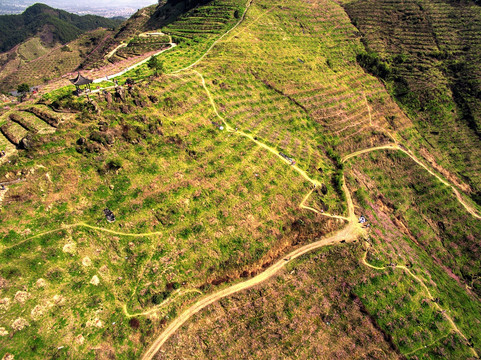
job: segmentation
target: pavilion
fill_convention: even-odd
[[[78,96],[81,92],[86,90],[86,89],[90,90],[90,84],[94,81],[86,78],[79,73],[81,72],[78,72],[78,74],[76,78],[74,79],[70,79],[70,81],[76,88],[76,93]],[[82,90],[81,86],[84,86],[84,89]]]

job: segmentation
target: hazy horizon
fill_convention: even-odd
[[[17,14],[22,12],[28,7],[36,3],[42,3],[50,6],[56,8],[79,14],[92,14],[106,16],[129,16],[139,9],[157,3],[157,0],[85,0],[80,2],[76,0],[45,0],[41,1],[29,0],[0,0],[0,14]]]

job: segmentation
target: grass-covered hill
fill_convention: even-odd
[[[8,153],[0,163],[0,256],[0,358],[143,359],[320,358],[347,359],[476,359],[481,353],[481,218],[479,206],[470,199],[472,185],[456,171],[461,161],[427,137],[418,117],[393,96],[390,80],[373,76],[392,67],[378,60],[375,68],[365,66],[373,55],[340,2],[329,0],[256,0],[216,0],[188,10],[159,28],[179,44],[158,56],[164,71],[159,75],[145,64],[117,78],[120,86],[105,82],[103,91],[74,98],[71,85],[44,95],[39,101],[0,109],[0,148]],[[148,23],[159,8],[152,7],[138,13],[130,24],[133,34]],[[365,228],[357,221],[364,214],[370,226]],[[133,87],[125,86],[127,78],[135,81]],[[163,338],[162,346],[149,348]],[[183,319],[176,331],[169,330]]]
[[[48,43],[60,43],[64,44],[73,40],[83,33],[87,31],[96,29],[100,27],[107,28],[115,28],[122,22],[119,20],[114,20],[92,15],[79,16],[62,10],[55,9],[43,4],[38,3],[26,9],[22,14],[16,15],[4,15],[0,16],[0,52],[7,51],[31,37],[40,36],[43,42]]]
[[[385,83],[393,97],[414,122],[439,163],[450,166],[460,179],[468,184],[472,198],[481,203],[481,119],[481,7],[473,1],[421,0],[392,1],[382,0],[351,0],[342,2],[352,21],[362,33],[362,40],[366,47],[366,52],[359,55],[358,61],[367,71],[376,75]]]
[[[0,54],[0,91],[5,92],[15,90],[19,84],[26,83],[30,86],[40,86],[47,83],[49,80],[58,78],[68,73],[72,73],[87,59],[99,56],[99,48],[103,44],[111,39],[115,33],[110,30],[100,28],[80,35],[78,38],[64,45],[58,45],[53,47],[44,43],[40,37],[36,37],[30,38],[14,48],[5,53]]]

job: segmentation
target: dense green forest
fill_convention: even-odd
[[[122,20],[107,19],[99,16],[89,15],[81,16],[69,13],[65,11],[52,8],[46,5],[37,3],[28,8],[21,15],[4,15],[0,16],[0,52],[5,52],[29,38],[40,33],[44,41],[53,43],[56,42],[65,43],[73,40],[83,33],[100,27],[111,28],[118,26]]]

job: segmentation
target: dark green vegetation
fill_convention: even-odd
[[[30,91],[30,88],[28,84],[27,83],[23,83],[21,84],[17,87],[17,91],[20,93],[26,93]]]
[[[161,75],[164,71],[164,66],[162,61],[160,60],[159,60],[158,56],[152,56],[147,63],[148,68],[152,70],[153,70],[155,76]]]
[[[20,15],[4,15],[0,16],[0,52],[5,52],[29,38],[35,36],[40,36],[45,43],[66,43],[75,39],[84,32],[102,27],[107,28],[113,28],[119,25],[122,21],[104,18],[99,16],[89,15],[81,16],[69,13],[65,11],[52,8],[46,5],[37,3],[28,8]]]
[[[228,357],[241,353],[249,357],[318,357],[328,353],[330,358],[469,358],[472,348],[481,353],[481,334],[479,221],[466,212],[448,189],[408,157],[386,150],[341,161],[351,152],[398,141],[469,194],[470,190],[463,178],[458,179],[435,163],[445,149],[425,136],[419,117],[423,113],[404,106],[415,126],[390,97],[399,76],[392,59],[364,45],[345,11],[337,2],[293,0],[280,4],[273,1],[217,0],[184,12],[193,3],[173,2],[141,10],[121,29],[115,42],[101,42],[98,55],[123,41],[127,51],[167,42],[169,35],[179,45],[117,79],[122,86],[127,78],[136,80],[132,90],[125,86],[81,98],[74,97],[68,87],[42,96],[42,102],[24,112],[17,108],[2,112],[0,145],[19,142],[29,134],[27,149],[18,152],[0,167],[0,183],[22,178],[2,193],[0,236],[0,357],[10,352],[18,358],[138,358],[166,323],[202,296],[262,271],[276,259],[303,244],[310,243],[343,226],[343,220],[321,216],[321,210],[337,215],[346,214],[346,197],[343,191],[344,176],[356,202],[356,215],[365,214],[372,225],[369,236],[355,244],[339,244],[295,261],[282,276],[257,289],[223,300],[222,305],[230,308],[222,328],[198,330],[223,314],[218,306],[195,318],[166,348],[168,357],[201,357],[202,350],[208,348],[207,357]],[[162,19],[158,12],[171,6],[184,9],[181,16]],[[453,172],[462,161],[448,158],[438,162]],[[36,131],[40,123],[56,128],[54,135]],[[156,30],[166,33],[155,39],[140,33]],[[117,221],[108,223],[103,210],[111,210]],[[278,156],[280,152],[296,161],[295,168]],[[366,264],[362,262],[365,242],[370,243]],[[386,81],[389,90],[376,78],[364,69]],[[236,307],[254,301],[236,314]],[[91,61],[108,61],[96,54]],[[406,265],[410,271],[388,265]],[[313,179],[321,185],[313,190]]]
[[[382,79],[386,84],[390,92],[415,124],[438,163],[453,170],[459,177],[469,185],[469,191],[474,200],[481,204],[481,159],[481,7],[470,1],[424,0],[393,1],[389,0],[360,0],[358,1],[343,1],[346,11],[363,36],[362,40],[366,47],[366,51],[358,56],[358,61],[366,70]]]

